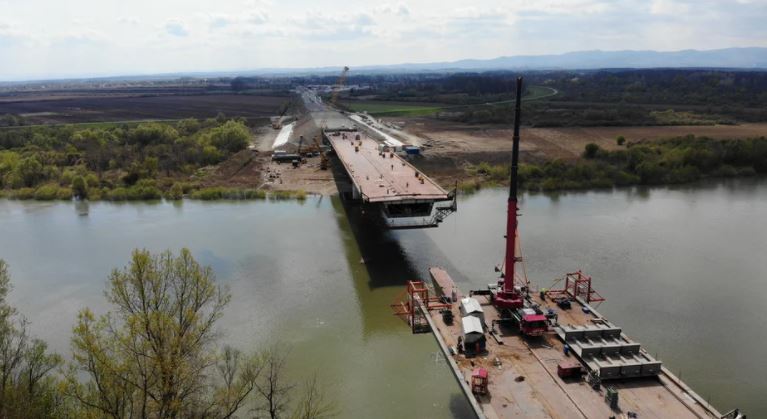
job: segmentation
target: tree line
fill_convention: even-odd
[[[199,265],[186,248],[177,253],[152,254],[145,250],[134,250],[128,266],[113,271],[109,277],[106,298],[112,309],[98,316],[86,307],[78,313],[71,340],[72,352],[69,362],[49,351],[45,342],[29,335],[26,321],[6,300],[12,284],[6,263],[0,259],[0,418],[233,418],[237,417],[315,419],[332,417],[338,412],[334,404],[328,400],[315,374],[298,383],[286,380],[287,357],[284,348],[273,346],[254,353],[245,353],[228,346],[221,346],[215,327],[231,298],[230,291],[216,283],[214,274],[210,268]]]
[[[581,159],[574,161],[554,160],[541,163],[527,163],[520,165],[519,176],[521,187],[533,191],[567,190],[601,188],[610,188],[616,186],[647,185],[688,183],[707,178],[767,175],[767,137],[738,140],[717,140],[690,135],[662,141],[626,143],[623,137],[617,137],[616,142],[621,148],[614,150],[607,150],[592,142],[585,146]],[[508,180],[508,166],[483,163],[467,168],[468,174],[475,178],[459,185],[465,192],[487,185],[503,183]]]

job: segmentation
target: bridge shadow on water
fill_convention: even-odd
[[[345,248],[347,261],[355,277],[356,283],[361,278],[355,274],[363,274],[370,289],[404,286],[408,280],[419,279],[418,272],[395,236],[384,226],[379,213],[373,208],[353,203],[334,197],[333,204],[339,223],[339,227],[345,235]]]
[[[452,418],[469,418],[474,416],[466,399],[458,390],[446,385],[442,378],[436,382],[431,381],[435,368],[429,360],[436,348],[430,336],[413,337],[407,324],[394,316],[390,306],[405,288],[407,280],[426,280],[424,268],[433,258],[444,263],[447,258],[423,231],[409,231],[417,248],[429,248],[411,255],[407,253],[398,236],[386,227],[377,208],[352,202],[342,197],[350,195],[351,187],[349,179],[337,159],[331,159],[331,167],[340,194],[331,199],[344,249],[344,255],[352,277],[354,289],[358,300],[363,339],[387,347],[378,360],[391,366],[391,370],[408,377],[417,385],[432,388],[426,393],[443,403],[447,403],[446,408]],[[434,389],[438,392],[449,392],[446,398],[435,396]],[[446,370],[435,376],[447,378]],[[399,353],[409,355],[404,362]]]

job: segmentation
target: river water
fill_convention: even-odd
[[[220,282],[230,287],[233,297],[220,324],[225,341],[247,351],[276,344],[289,350],[289,374],[296,379],[316,372],[345,418],[467,417],[466,405],[431,335],[411,335],[405,323],[392,315],[389,306],[399,295],[407,279],[426,278],[429,265],[445,266],[463,289],[478,288],[494,281],[493,266],[502,259],[505,215],[505,190],[486,190],[460,199],[459,210],[436,229],[392,232],[378,231],[359,208],[344,207],[338,199],[312,197],[303,202],[214,202],[90,204],[0,201],[0,257],[9,263],[14,287],[10,299],[30,321],[32,332],[66,356],[76,311],[86,306],[101,314],[107,309],[103,295],[109,270],[126,265],[134,247],[157,251],[189,247],[200,262],[212,266]],[[581,269],[593,276],[598,291],[609,300],[598,308],[721,410],[739,406],[755,418],[767,413],[767,365],[763,358],[767,336],[767,312],[763,303],[767,290],[767,222],[767,182],[754,179],[683,187],[523,196],[520,232],[528,277],[543,288],[567,272]]]

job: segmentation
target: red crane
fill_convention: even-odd
[[[515,287],[515,271],[516,263],[522,260],[516,253],[516,247],[518,218],[518,166],[519,154],[521,101],[522,83],[522,77],[518,77],[516,85],[516,97],[514,127],[512,157],[509,192],[507,207],[507,217],[505,263],[505,271],[503,275],[503,285],[493,296],[493,305],[500,310],[508,309],[513,311],[523,307],[523,296]]]

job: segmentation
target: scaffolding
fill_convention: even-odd
[[[558,289],[551,289],[546,292],[546,296],[552,299],[562,298],[562,297],[574,299],[580,298],[588,304],[602,302],[606,300],[592,287],[592,279],[590,276],[583,274],[581,270],[576,271],[578,272],[567,273],[564,278],[556,281],[552,286],[553,287],[564,279],[564,288]]]
[[[408,281],[406,289],[399,295],[391,307],[396,315],[408,322],[413,333],[428,333],[430,330],[429,324],[426,318],[429,311],[437,309],[450,308],[451,304],[443,303],[438,297],[430,296],[430,290],[423,281]]]

